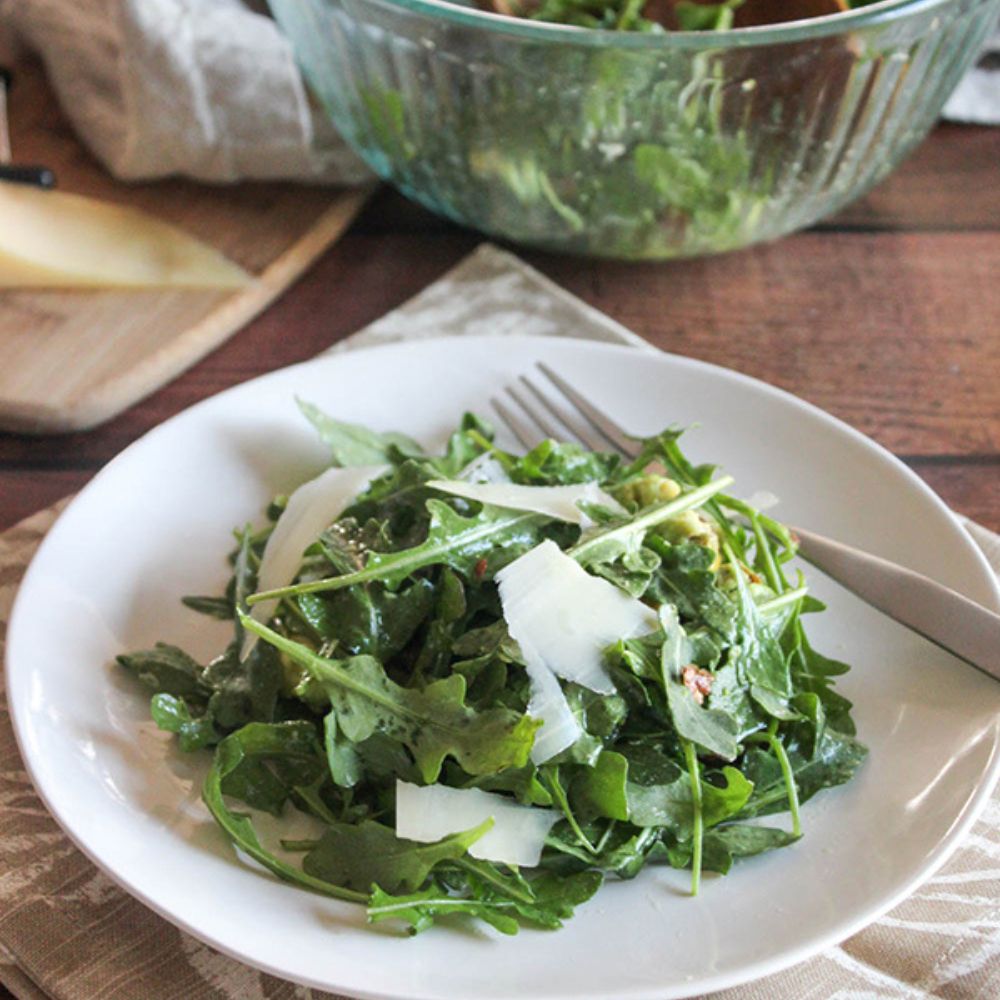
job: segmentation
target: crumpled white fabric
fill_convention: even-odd
[[[942,113],[944,117],[957,121],[985,125],[1000,125],[1000,29],[998,29],[987,42],[974,68],[965,76],[949,99]]]
[[[214,183],[246,179],[291,179],[354,183],[369,176],[367,169],[332,128],[322,110],[312,106],[289,43],[255,0],[0,0],[0,20],[42,58],[63,109],[78,133],[114,175],[129,181],[180,174]]]

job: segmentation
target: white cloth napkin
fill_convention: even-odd
[[[1000,28],[988,40],[976,64],[961,82],[943,109],[943,116],[955,121],[985,125],[1000,125]]]
[[[42,57],[63,108],[79,134],[114,175],[127,181],[181,174],[207,181],[277,178],[352,183],[369,175],[366,168],[335,132],[323,112],[311,104],[288,42],[265,12],[264,0],[0,0],[0,30],[5,24]],[[993,53],[962,83],[944,114],[965,121],[1000,123],[1000,69],[989,69],[995,59],[1000,63],[1000,32],[991,41]]]
[[[245,179],[288,179],[355,183],[371,175],[330,124],[324,112],[312,105],[289,44],[258,0],[0,0],[0,23],[42,58],[63,110],[82,139],[115,176],[127,181],[181,174],[204,181],[223,182]]]

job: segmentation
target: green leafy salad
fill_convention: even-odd
[[[877,0],[723,0],[717,3],[706,0],[478,0],[477,6],[497,14],[603,30],[658,32],[675,30],[688,31],[725,31],[737,27],[772,25],[836,14],[867,6]]]
[[[806,114],[817,79],[836,78],[856,57],[836,38],[823,49],[788,45],[787,55],[719,43],[703,50],[574,45],[570,35],[560,44],[495,44],[472,58],[457,41],[447,51],[447,64],[469,61],[468,72],[440,74],[454,85],[428,87],[417,94],[376,75],[358,87],[367,123],[362,138],[381,174],[456,220],[513,240],[576,253],[632,259],[665,258],[723,252],[786,232],[787,174],[804,154],[785,139],[810,127]],[[678,31],[720,31],[812,17],[862,5],[869,0],[743,0],[706,3],[685,0],[461,0],[467,5],[528,20],[619,32],[665,35]]]
[[[684,458],[674,428],[643,441],[635,461],[549,440],[522,456],[499,450],[487,423],[466,414],[441,455],[429,455],[409,437],[340,423],[301,403],[331,452],[332,467],[268,507],[266,527],[237,530],[231,580],[224,596],[184,598],[195,611],[235,621],[230,646],[205,666],[171,644],[119,657],[119,663],[152,691],[151,716],[185,751],[215,754],[203,788],[204,803],[237,849],[285,880],[366,907],[369,921],[394,920],[416,932],[451,914],[479,919],[508,934],[525,925],[556,929],[610,877],[630,879],[649,863],[690,870],[693,893],[704,871],[727,873],[735,861],[795,842],[801,836],[800,805],[816,792],[849,781],[867,752],[855,738],[849,703],[832,685],[849,668],[816,652],[805,637],[804,614],[823,610],[789,566],[796,544],[786,527],[726,492],[733,479]],[[287,837],[271,844],[258,833],[251,809],[286,821]],[[791,820],[775,827],[758,819],[787,809]]]

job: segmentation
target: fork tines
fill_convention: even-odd
[[[505,392],[518,405],[516,410],[502,399],[493,396],[491,403],[501,419],[525,448],[530,449],[545,439],[574,440],[593,450],[615,450],[629,457],[637,456],[639,449],[637,442],[616,422],[544,362],[537,362],[537,368],[546,378],[550,387],[548,392],[529,376],[520,376],[520,386],[508,385]],[[551,397],[554,388],[558,402]]]

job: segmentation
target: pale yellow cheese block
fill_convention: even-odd
[[[73,194],[0,181],[0,288],[78,288],[83,287],[232,289],[246,286],[253,280],[248,273],[216,250],[169,224],[137,210]]]

